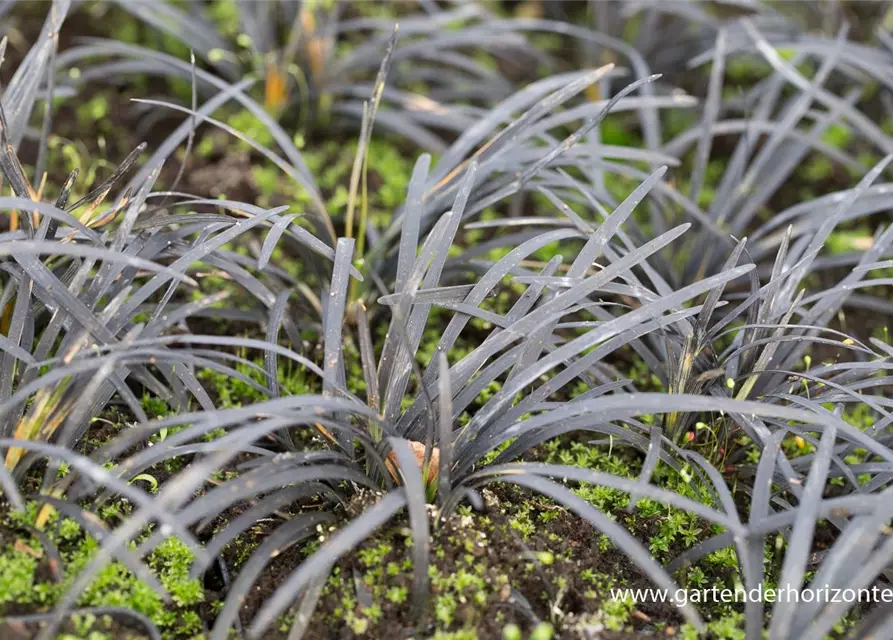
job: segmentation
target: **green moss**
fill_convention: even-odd
[[[210,368],[204,368],[198,372],[197,377],[208,385],[216,394],[219,407],[224,408],[240,407],[244,405],[268,400],[267,394],[244,380]],[[308,375],[306,369],[290,361],[286,364],[278,368],[280,391],[281,395],[294,395],[315,393],[316,387],[313,383],[314,378]],[[254,366],[244,363],[235,363],[234,371],[264,387],[267,383],[263,359],[259,358],[254,361]]]
[[[78,123],[82,126],[96,126],[101,124],[101,121],[107,117],[109,113],[109,101],[105,94],[99,94],[94,96],[78,107],[77,112]]]
[[[374,547],[362,549],[358,554],[361,563],[368,568],[376,567],[380,567],[384,559],[394,548],[389,543],[383,542]]]
[[[720,640],[744,640],[745,636],[744,630],[744,618],[743,614],[735,613],[707,622],[707,627],[710,637]],[[690,624],[684,624],[680,630],[680,637],[684,640],[697,640],[704,637]]]
[[[33,597],[34,577],[38,562],[37,558],[23,552],[18,552],[8,547],[0,557],[0,604],[10,603],[27,602]]]
[[[432,637],[432,640],[478,640],[478,633],[473,629],[464,629],[456,632],[446,632],[438,630]]]
[[[191,637],[202,631],[201,619],[194,607],[204,602],[204,589],[199,579],[189,580],[189,571],[194,558],[192,552],[177,538],[171,537],[166,539],[147,556],[146,563],[171,597],[172,604],[165,604],[158,593],[138,578],[121,562],[115,561],[106,564],[78,598],[76,606],[120,606],[144,614],[160,628],[165,638]],[[75,520],[53,516],[50,520],[47,533],[60,552],[64,574],[62,582],[47,580],[39,570],[44,553],[38,538],[20,538],[15,542],[7,542],[0,554],[0,604],[15,603],[19,608],[31,606],[36,610],[48,609],[58,601],[83,569],[88,565],[99,549],[98,540],[83,531]],[[37,512],[37,503],[31,503],[24,514],[8,514],[6,524],[33,523]],[[97,637],[81,620],[76,626],[82,627],[80,637]]]
[[[147,392],[146,391],[141,399],[141,406],[149,418],[153,419],[166,417],[171,414],[171,410],[167,402],[162,399]]]
[[[522,633],[520,627],[514,623],[506,625],[503,629],[503,640],[522,640]]]
[[[530,636],[530,640],[551,640],[554,636],[554,628],[549,622],[542,622],[537,624],[532,631]]]
[[[392,603],[398,604],[406,602],[409,592],[408,588],[404,586],[399,587],[395,586],[388,589],[386,597]]]
[[[207,16],[216,24],[221,34],[223,34],[233,37],[239,32],[241,22],[238,4],[232,0],[216,0],[209,3],[206,12]]]

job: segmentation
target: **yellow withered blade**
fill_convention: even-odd
[[[543,0],[526,0],[518,5],[514,12],[517,18],[541,19],[544,14]]]
[[[4,336],[8,336],[11,324],[11,320],[15,298],[13,296],[6,304],[0,316],[0,333]]]
[[[33,420],[23,417],[19,422],[16,429],[14,437],[19,440],[29,440],[34,430],[33,425]],[[7,470],[12,471],[21,459],[25,451],[20,447],[10,447],[7,452],[4,463]]]
[[[600,87],[597,82],[587,86],[584,92],[587,99],[592,102],[599,102],[602,98]],[[611,64],[616,62],[614,53],[609,50],[604,50],[600,57],[600,65],[604,65]]]
[[[50,504],[45,504],[39,509],[35,522],[35,529],[42,530],[52,515],[56,513],[55,508]],[[53,488],[46,495],[57,499],[62,498],[64,491],[58,488]],[[86,511],[83,515],[89,519],[94,516]]]
[[[585,88],[585,94],[588,100],[592,102],[597,102],[601,99],[600,90],[598,85],[594,83]]]
[[[39,427],[39,423],[35,416],[30,419],[23,418],[17,427],[15,435],[16,439],[27,440],[39,439],[42,441],[48,441],[50,436],[60,427],[69,412],[66,410],[57,413],[48,420],[47,420],[42,429]],[[7,452],[5,461],[5,465],[8,470],[14,469],[26,451],[19,447],[11,447]]]
[[[68,385],[67,378],[52,390],[45,388],[40,390],[35,398],[30,414],[21,418],[18,424],[14,435],[15,439],[24,440],[36,440],[48,442],[57,429],[61,426],[72,410],[74,404],[70,401],[63,403],[63,398]],[[12,471],[25,453],[25,449],[18,447],[11,447],[7,452],[5,460],[5,466],[7,470]]]
[[[324,47],[323,40],[316,34],[316,22],[312,10],[308,5],[302,8],[300,17],[303,33],[307,36],[306,45],[306,54],[310,64],[311,78],[318,79],[323,75],[324,69]]]
[[[285,105],[287,98],[287,86],[286,77],[282,71],[276,63],[271,62],[267,64],[266,73],[265,96],[265,106],[268,111],[275,114],[279,112]]]
[[[55,512],[55,508],[48,504],[44,504],[39,511],[35,521],[35,529],[42,530],[50,518]]]

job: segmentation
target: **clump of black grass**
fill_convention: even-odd
[[[298,607],[293,633],[302,632],[330,569],[343,555],[404,509],[413,533],[416,612],[425,610],[430,520],[428,504],[435,505],[435,523],[465,501],[481,506],[480,490],[495,482],[515,484],[545,495],[592,523],[659,585],[675,589],[673,579],[626,529],[572,492],[566,482],[583,482],[621,489],[692,512],[726,530],[699,553],[735,544],[747,585],[760,584],[761,570],[745,563],[761,552],[767,535],[794,525],[798,548],[827,511],[815,486],[822,486],[832,464],[844,474],[848,466],[832,453],[834,447],[870,450],[879,484],[887,474],[893,455],[884,443],[847,424],[838,414],[793,396],[772,399],[754,395],[759,379],[737,398],[700,392],[707,388],[682,385],[672,393],[636,393],[627,380],[605,378],[610,354],[645,337],[689,336],[707,326],[718,332],[711,317],[721,305],[725,286],[753,274],[754,263],[737,265],[746,251],[743,241],[736,244],[719,272],[674,291],[664,283],[651,292],[636,273],[654,274],[648,259],[689,233],[686,222],[637,247],[621,229],[667,171],[661,167],[598,224],[533,233],[468,283],[457,282],[467,270],[450,269],[449,249],[473,202],[477,211],[535,182],[600,120],[601,111],[588,119],[581,129],[533,161],[501,178],[505,154],[526,159],[519,146],[497,146],[493,156],[474,157],[456,173],[452,200],[422,238],[425,185],[430,171],[427,157],[418,161],[401,215],[394,281],[372,307],[359,306],[355,321],[356,343],[365,386],[364,398],[348,383],[345,342],[354,339],[345,321],[355,240],[343,237],[336,245],[333,274],[322,296],[322,367],[277,344],[279,310],[264,340],[194,337],[208,344],[230,344],[266,352],[268,401],[241,408],[192,412],[144,424],[108,446],[102,455],[113,458],[163,428],[187,426],[149,449],[138,451],[121,462],[117,471],[131,477],[161,461],[201,451],[201,459],[170,481],[158,496],[184,526],[204,528],[237,503],[250,508],[213,536],[193,571],[199,576],[217,554],[255,522],[308,495],[329,506],[281,522],[234,579],[211,635],[222,638],[240,624],[240,605],[271,556],[333,524],[356,486],[383,493],[370,507],[336,532],[278,588],[250,623],[248,636],[259,636],[290,607]],[[698,452],[677,445],[659,426],[641,423],[643,415],[723,415],[751,430],[766,459],[759,474],[797,472],[776,445],[788,432],[820,444],[811,460],[805,489],[795,475],[782,487],[798,499],[777,502],[765,487],[754,493],[750,522],[744,523],[722,474]],[[644,453],[643,475],[634,481],[587,469],[518,462],[535,445],[570,432],[589,432]],[[666,464],[709,488],[715,502],[707,506],[653,485],[650,480],[657,463]],[[320,377],[321,395],[282,396],[275,383],[277,359],[290,359]],[[756,305],[775,300],[803,264],[802,259],[770,285],[753,287],[730,317],[739,318]],[[453,312],[430,361],[419,366],[416,355],[433,306]],[[579,240],[565,275],[555,276],[561,261],[557,256],[533,274],[522,265],[540,247]],[[477,319],[491,327],[478,346],[451,365],[448,358],[464,328]],[[513,306],[503,314],[484,308],[491,291],[511,283],[524,285]],[[583,90],[584,82],[544,98],[517,119],[531,128],[570,90]],[[289,446],[288,430],[303,426],[317,429],[325,449]],[[237,475],[195,496],[199,475],[228,465]],[[388,334],[377,353],[369,317],[390,310]],[[784,570],[791,584],[802,585],[805,571],[798,553],[788,553]],[[463,424],[459,418],[494,380],[502,387]],[[589,391],[570,400],[560,390],[580,379]],[[762,610],[748,605],[748,624],[763,628]],[[857,511],[879,503],[854,488]],[[703,623],[690,604],[681,610],[697,626]],[[616,304],[618,294],[637,300],[635,306]],[[227,433],[208,443],[204,436],[220,428]],[[97,562],[78,581],[85,584],[98,566]],[[405,407],[404,399],[413,388],[416,400]],[[751,367],[750,376],[760,378],[765,369]],[[850,195],[854,200],[874,175]],[[503,131],[494,140],[512,140]]]
[[[839,255],[822,255],[834,233],[852,224],[868,225],[889,205],[886,184],[874,184],[888,169],[889,156],[877,163],[854,189],[828,194],[764,217],[773,197],[796,181],[799,166],[810,153],[855,173],[867,171],[846,148],[833,147],[824,140],[831,127],[847,126],[876,153],[893,153],[893,140],[854,106],[866,89],[855,81],[842,99],[822,85],[847,73],[844,65],[855,59],[858,46],[847,41],[844,27],[835,39],[810,48],[793,38],[783,44],[798,56],[789,64],[768,42],[750,18],[736,22],[736,36],[720,28],[712,49],[694,62],[713,62],[701,121],[665,144],[661,149],[691,171],[672,170],[671,179],[685,186],[680,190],[664,179],[656,183],[651,200],[627,223],[625,243],[640,242],[676,221],[691,221],[694,226],[680,251],[655,254],[642,280],[654,295],[692,282],[742,261],[756,266],[746,282],[733,283],[727,297],[734,304],[728,314],[715,315],[720,291],[705,300],[705,313],[682,332],[669,328],[647,335],[635,343],[635,352],[669,391],[772,401],[782,394],[817,395],[811,371],[798,373],[813,347],[837,348],[850,354],[860,368],[882,353],[832,326],[851,308],[886,313],[893,310],[884,296],[861,291],[885,292],[890,283],[881,271],[890,252],[890,231],[881,225],[873,236],[866,235],[861,250]],[[512,219],[513,225],[591,228],[591,223],[574,213],[581,206],[602,212],[619,203],[605,182],[611,176],[646,179],[646,170],[596,163],[579,168],[582,179],[561,171],[538,189],[559,212],[552,225],[538,217]],[[741,427],[725,420],[713,425],[698,421],[696,415],[666,415],[662,426],[673,441],[704,440],[723,458],[731,430]],[[771,73],[740,100],[723,99],[726,57],[751,53],[748,44],[767,62]],[[699,204],[716,138],[738,136],[731,158],[711,187],[716,193],[703,210]],[[476,223],[476,229],[499,225],[496,221]],[[878,67],[863,63],[865,73],[879,72]],[[801,68],[812,69],[812,77],[801,76]],[[877,58],[890,55],[877,49]]]
[[[359,4],[295,2],[234,3],[238,20],[237,33],[224,34],[209,13],[211,2],[194,2],[187,9],[165,1],[148,3],[120,3],[120,7],[144,22],[192,48],[203,71],[199,75],[199,94],[211,96],[221,88],[219,83],[234,84],[250,77],[263,83],[263,108],[275,119],[296,117],[298,129],[308,133],[315,127],[327,128],[344,122],[356,124],[363,116],[363,101],[373,85],[378,62],[398,19],[407,42],[398,55],[398,72],[382,96],[387,106],[380,116],[380,124],[409,141],[436,152],[446,148],[442,132],[458,133],[470,126],[480,111],[511,95],[516,86],[498,70],[501,65],[516,68],[522,60],[553,66],[552,61],[478,2],[445,9],[432,4],[425,7],[393,6],[394,19],[358,15]],[[62,68],[78,67],[79,82],[119,78],[135,73],[188,80],[188,72],[175,58],[145,47],[111,40],[97,40],[69,49],[60,58]],[[496,70],[480,59],[482,55],[498,63]]]
[[[295,287],[296,281],[280,270],[245,260],[233,247],[257,229],[283,227],[284,208],[266,210],[247,203],[212,200],[178,192],[154,191],[165,161],[183,139],[174,135],[136,170],[146,146],[141,144],[99,185],[81,185],[76,170],[59,184],[53,184],[54,161],[49,150],[58,34],[70,3],[59,0],[50,5],[44,29],[5,89],[0,110],[0,170],[11,194],[0,197],[8,224],[0,237],[0,315],[2,372],[0,376],[0,485],[8,508],[23,509],[26,497],[42,503],[35,525],[45,527],[54,511],[74,519],[99,540],[116,541],[104,547],[95,560],[119,559],[143,581],[156,589],[162,585],[127,543],[151,525],[158,534],[140,546],[146,553],[171,533],[177,535],[200,557],[205,557],[194,535],[146,492],[127,481],[101,450],[86,457],[83,440],[110,407],[122,408],[140,423],[148,421],[139,392],[164,401],[174,411],[197,406],[213,413],[216,406],[195,375],[196,366],[209,367],[230,376],[246,378],[223,355],[206,363],[201,347],[179,350],[178,345],[204,345],[188,328],[205,316],[234,317],[244,322],[266,322],[258,307],[274,307],[282,290]],[[116,494],[144,511],[115,531],[95,515],[93,497]],[[43,101],[34,170],[25,169],[17,150],[27,134],[34,104]],[[306,250],[334,258],[334,251],[307,232],[295,229],[277,234]],[[210,274],[229,284],[225,290],[202,292],[198,280]],[[192,477],[193,487],[202,486],[211,468]],[[218,308],[228,297],[238,300],[242,308]],[[296,323],[283,322],[292,337],[300,335]],[[73,605],[79,592],[74,590],[66,606]]]
[[[533,80],[611,63],[631,69],[636,77],[648,77],[657,66],[664,72],[683,68],[691,56],[702,52],[704,40],[725,26],[737,36],[740,29],[731,17],[718,18],[691,5],[682,10],[673,6],[603,2],[590,7],[574,2],[564,11],[557,2],[548,2],[541,17],[512,17],[488,3],[474,1],[444,7],[426,2],[389,7],[393,17],[360,16],[363,5],[346,2],[325,3],[286,0],[263,3],[236,3],[237,34],[223,34],[208,10],[210,2],[192,2],[187,10],[173,2],[116,3],[142,21],[194,50],[200,66],[198,88],[200,95],[210,97],[228,85],[250,79],[263,85],[263,114],[242,103],[260,121],[296,117],[298,130],[307,137],[316,129],[348,126],[357,129],[364,116],[364,102],[374,86],[377,64],[398,21],[404,42],[394,57],[394,74],[380,97],[383,107],[377,118],[380,127],[429,152],[443,152],[493,108]],[[95,39],[65,51],[60,58],[61,69],[77,69],[78,83],[116,81],[135,74],[189,80],[190,67],[174,57],[142,46],[111,40]],[[654,98],[665,92],[648,85],[641,90],[645,99],[633,109],[647,149],[657,152],[661,147],[663,126]],[[780,37],[796,31],[796,24],[771,8],[754,4],[745,11],[757,25]],[[617,80],[607,75],[587,91],[592,101],[612,94]],[[562,42],[557,52],[533,45],[536,37],[544,35]],[[682,19],[696,36],[681,43],[674,28]],[[633,28],[636,34],[634,46],[616,36]],[[582,6],[593,27],[575,18]]]
[[[104,531],[99,553],[75,581],[40,636],[49,638],[104,563],[117,556],[157,587],[139,558],[172,533],[197,548],[193,575],[201,575],[229,544],[256,521],[310,496],[322,506],[280,520],[231,584],[210,636],[224,639],[240,624],[240,605],[272,556],[337,522],[341,508],[360,487],[380,494],[369,508],[336,531],[282,583],[249,624],[248,637],[260,637],[289,607],[297,607],[292,636],[300,637],[331,568],[353,547],[404,510],[412,530],[416,613],[425,611],[429,530],[465,500],[480,508],[482,489],[493,483],[511,483],[549,497],[598,528],[660,587],[676,589],[670,572],[720,548],[735,547],[745,589],[764,584],[764,545],[779,532],[788,539],[779,585],[860,589],[886,579],[891,467],[888,404],[878,394],[892,349],[878,340],[867,344],[825,329],[829,320],[869,270],[884,268],[890,233],[883,229],[850,275],[833,288],[806,294],[797,291],[836,224],[857,212],[889,160],[879,163],[855,188],[836,197],[833,215],[812,219],[782,236],[766,283],[751,249],[689,207],[687,211],[714,242],[700,257],[718,261],[678,283],[662,275],[660,252],[697,234],[688,221],[633,238],[633,214],[668,196],[660,154],[643,156],[657,167],[620,203],[601,199],[586,168],[601,161],[586,137],[616,102],[653,78],[638,80],[605,105],[585,105],[571,115],[551,111],[611,69],[542,81],[507,101],[448,149],[434,168],[426,155],[416,163],[405,207],[379,240],[386,259],[363,273],[382,291],[364,296],[350,325],[347,312],[357,241],[343,236],[331,246],[297,231],[283,211],[167,194],[177,206],[219,207],[239,213],[241,221],[219,213],[150,216],[141,229],[142,204],[106,236],[31,198],[15,207],[46,216],[6,237],[7,250],[33,292],[41,289],[65,332],[89,336],[89,347],[39,362],[56,368],[34,380],[35,390],[70,375],[85,380],[70,413],[88,418],[97,399],[120,390],[114,379],[150,366],[161,393],[200,408],[137,425],[86,458],[72,450],[71,444],[4,439],[0,444],[71,464],[73,471],[39,497],[57,509],[80,514],[82,500],[95,507],[117,493],[138,508],[114,530]],[[272,244],[249,258],[223,248],[263,222],[282,233],[294,230],[293,242],[334,262],[319,302],[319,318],[291,320],[321,329],[322,365],[279,343],[289,298],[296,285],[268,266]],[[723,530],[663,568],[621,524],[575,494],[568,485],[577,481],[619,489],[694,513]],[[173,317],[186,319],[211,302],[177,304],[176,290],[199,258],[225,273],[263,304],[266,340],[196,334],[162,335]],[[633,480],[589,469],[522,462],[533,446],[571,432],[588,432],[644,454],[641,476]],[[494,261],[472,247],[455,257],[448,251],[469,218],[523,190],[550,196],[569,222],[553,229],[549,218],[505,220],[507,230],[486,248],[510,249]],[[743,429],[758,449],[758,465],[733,479],[748,496],[746,518],[722,471],[684,441],[693,416],[709,416]],[[784,601],[774,604],[768,630],[772,637],[823,638],[852,605]],[[260,388],[270,400],[239,408],[217,409],[191,375],[194,366],[215,368]],[[611,355],[629,346],[666,375],[668,393],[640,393],[611,366]],[[703,504],[656,486],[650,480],[661,462],[708,489],[713,501]],[[276,381],[282,358],[304,368],[320,380],[320,394],[284,396]],[[72,288],[33,254],[99,264],[100,277]],[[148,497],[126,481],[159,463],[179,457],[191,462]],[[830,344],[861,359],[794,370],[809,345]],[[419,362],[419,347],[435,306],[450,316],[430,360]],[[851,426],[840,415],[848,402],[870,402],[879,419],[867,431]],[[96,287],[117,303],[83,315],[63,305]],[[252,364],[222,347],[263,352],[263,384],[225,364]],[[817,523],[827,519],[840,533],[817,563],[809,558]],[[237,504],[248,508],[200,547],[195,536]],[[747,637],[760,638],[766,623],[763,603],[746,602]],[[892,609],[879,606],[858,632],[886,637]],[[521,287],[505,312],[487,307],[492,291]],[[792,434],[815,448],[805,455],[789,458],[781,444]],[[297,445],[291,435],[301,426],[317,430],[323,447]],[[33,305],[25,301],[23,336],[43,335]],[[557,244],[572,258],[566,267],[560,254],[534,267],[533,253]],[[194,108],[181,131],[162,145],[169,155],[197,124]],[[473,323],[478,334],[475,348],[458,356],[457,340]],[[0,476],[11,502],[22,504],[15,481],[5,469]],[[357,353],[365,389],[347,375],[351,354]],[[563,140],[550,132],[583,116],[584,124]],[[51,239],[32,240],[55,214],[60,223]],[[165,428],[182,427],[150,448],[137,446]],[[29,341],[3,342],[4,352],[24,356]],[[681,612],[699,629],[704,623],[690,602]],[[563,392],[571,382],[582,382],[587,391],[573,397]],[[158,526],[134,550],[127,546],[153,523]],[[377,321],[388,326],[382,345],[372,339]],[[468,410],[494,381],[501,390]],[[251,101],[229,85],[219,97]],[[564,199],[586,204],[588,221]],[[147,203],[154,179],[138,183]],[[0,411],[12,411],[20,400],[7,396]],[[832,496],[825,491],[829,478],[841,478]],[[44,241],[50,251],[17,250]],[[19,174],[10,154],[8,178]],[[237,472],[211,481],[223,468]],[[645,416],[667,417],[647,425]]]

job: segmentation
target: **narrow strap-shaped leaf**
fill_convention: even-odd
[[[233,225],[228,229],[219,233],[211,239],[205,241],[186,252],[167,267],[166,271],[162,271],[137,290],[122,311],[122,318],[126,318],[141,304],[166,283],[170,276],[164,277],[160,274],[170,272],[176,273],[186,268],[196,261],[201,259],[271,217],[279,214],[288,209],[287,205],[263,212],[241,221]],[[117,329],[123,325],[123,320],[116,324]],[[185,276],[180,276],[181,280]]]
[[[428,153],[419,157],[414,166],[407,189],[407,198],[404,212],[401,218],[402,223],[398,253],[398,260],[394,291],[399,292],[404,290],[412,265],[416,258],[422,209],[422,199],[425,182],[430,171],[431,157]]]
[[[118,0],[119,5],[150,25],[188,44],[197,51],[202,58],[213,65],[226,77],[238,76],[238,70],[233,61],[225,56],[212,55],[216,51],[228,51],[229,47],[227,42],[221,35],[217,27],[203,18],[200,14],[184,11],[175,5],[161,2],[129,2]]]
[[[668,167],[664,166],[655,171],[620,204],[589,237],[568,270],[567,278],[582,278],[602,253],[607,242],[612,238],[619,228],[631,215],[638,204],[644,199],[654,186],[666,173]],[[540,355],[544,341],[551,335],[555,325],[544,327],[529,338],[526,342],[527,347],[509,375],[509,379],[516,377],[518,373],[528,368]]]
[[[138,509],[131,515],[109,536],[101,544],[95,554],[75,579],[58,604],[51,619],[38,636],[39,640],[51,640],[67,612],[71,609],[86,587],[91,584],[100,570],[113,558],[127,551],[127,544],[152,521],[157,519],[163,521],[181,504],[189,499],[195,490],[203,484],[210,473],[218,469],[238,453],[233,450],[224,450],[216,453],[190,465],[173,480],[164,484],[152,502]],[[198,548],[193,551],[198,557],[205,558],[202,549]],[[171,533],[181,528],[172,529],[168,524]]]
[[[113,172],[114,173],[76,202],[68,206],[68,211],[72,211],[84,204],[92,202],[107,195],[115,184],[125,175],[140,156],[147,149],[147,144],[144,142],[138,145]]]
[[[9,343],[15,348],[30,351],[31,345],[23,343],[25,328],[32,311],[32,292],[33,282],[30,276],[24,275],[16,288],[16,296],[7,336]],[[16,358],[10,351],[6,351],[0,358],[0,403],[5,403],[10,397],[13,392],[14,379],[17,371]],[[11,419],[0,422],[0,436],[7,437],[14,435],[15,429]]]
[[[351,238],[340,238],[336,246],[334,267],[325,306],[325,315],[323,324],[324,338],[324,370],[323,386],[325,395],[333,394],[336,388],[342,385],[344,377],[344,364],[342,356],[343,327],[350,268],[355,241]]]
[[[437,480],[438,499],[442,508],[451,491],[452,485],[451,477],[453,460],[453,428],[452,389],[450,379],[449,364],[445,353],[439,353],[438,358],[439,416],[438,422],[439,430],[438,438],[439,452],[439,466]]]
[[[703,184],[714,135],[713,128],[720,113],[725,65],[725,54],[727,34],[725,28],[720,28],[717,33],[712,64],[701,125],[704,129],[704,133],[699,137],[696,152],[689,193],[689,198],[694,202],[698,202]]]
[[[357,304],[357,326],[360,350],[361,362],[366,386],[367,404],[376,412],[380,410],[380,394],[378,386],[378,379],[376,374],[375,357],[374,349],[366,307],[361,303]]]
[[[813,464],[808,475],[790,537],[778,583],[781,589],[801,589],[818,516],[819,506],[822,499],[830,463],[830,459],[837,433],[832,424],[824,430]],[[772,637],[787,637],[793,625],[796,611],[789,600],[781,600],[773,608],[769,632]]]
[[[397,414],[411,374],[410,361],[415,358],[415,353],[421,340],[430,309],[430,305],[417,305],[408,315],[405,327],[405,341],[400,341],[402,348],[397,349],[395,358],[394,375],[385,388],[383,412],[388,422],[396,422]],[[432,255],[422,286],[428,288],[437,286],[448,255],[448,250],[453,241],[473,187],[477,170],[477,162],[471,162],[456,197],[452,210],[445,216],[443,239]],[[400,322],[399,315],[395,315],[395,321]]]
[[[426,501],[425,481],[421,462],[426,461],[430,464],[429,452],[426,451],[423,461],[418,460],[406,440],[398,438],[389,438],[388,442],[397,459],[399,469],[403,482],[412,535],[413,579],[412,595],[414,615],[423,616],[428,596],[429,581],[428,572],[430,560],[430,531]],[[432,477],[426,468],[424,472],[426,477]]]
[[[703,306],[702,311],[698,318],[697,324],[702,335],[706,334],[711,317],[724,290],[724,285],[714,289],[709,292]],[[745,248],[746,238],[742,238],[724,264],[721,271],[726,271],[736,266]]]
[[[271,344],[278,344],[279,331],[291,291],[285,290],[278,295],[270,313],[267,329],[266,340]],[[278,397],[280,393],[276,355],[273,351],[266,351],[264,355],[264,362],[267,379],[267,384],[270,390],[271,397]]]
[[[876,144],[887,154],[893,154],[893,140],[888,136],[864,114],[844,103],[845,102],[830,92],[818,88],[814,91],[816,99],[827,107],[840,109],[845,118],[865,136]],[[744,18],[740,23],[747,34],[753,41],[757,50],[779,75],[802,91],[808,91],[810,86],[808,81],[789,63],[783,60],[776,50],[764,39],[751,20]]]
[[[576,354],[633,327],[640,322],[669,310],[696,296],[724,283],[744,275],[752,269],[754,265],[744,265],[727,271],[681,289],[671,296],[664,297],[603,325],[567,343],[522,372],[495,395],[475,416],[472,421],[476,426],[485,424],[499,412],[506,408],[506,400],[571,355]]]
[[[538,403],[545,400],[601,361],[608,355],[642,336],[646,335],[698,313],[699,307],[694,307],[662,316],[658,316],[601,343],[576,361],[569,361],[565,369],[557,374],[528,394],[500,416],[492,425],[492,429],[497,430],[506,427],[517,420]]]
[[[209,558],[216,558],[228,544],[257,523],[262,518],[266,517],[280,509],[284,508],[302,498],[314,495],[324,495],[328,492],[333,493],[322,483],[306,483],[302,485],[285,488],[262,499],[253,506],[230,521],[207,543],[206,548]],[[207,570],[207,566],[194,564],[190,569],[190,579],[198,578]],[[331,515],[323,513],[323,517],[327,521],[331,519]]]
[[[9,140],[14,150],[18,147],[25,133],[30,116],[39,91],[46,67],[53,53],[59,32],[70,8],[70,0],[53,0],[40,33],[35,39],[35,43],[18,66],[3,95],[3,102],[7,115],[7,124],[9,128]]]
[[[661,431],[659,427],[651,426],[648,450],[638,478],[639,482],[645,484],[649,484],[652,476],[660,460],[661,449],[662,445],[661,440]],[[630,495],[629,505],[626,509],[631,512],[635,509],[638,499],[638,495],[634,493]]]

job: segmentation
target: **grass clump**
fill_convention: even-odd
[[[1,206],[9,223],[0,230],[0,476],[5,518],[0,567],[7,624],[33,626],[37,638],[116,633],[115,625],[173,637],[310,636],[548,638],[604,632],[761,638],[889,635],[886,603],[639,601],[616,597],[616,589],[791,588],[888,586],[891,451],[888,376],[893,349],[873,317],[887,314],[892,230],[885,219],[893,144],[884,125],[889,37],[851,44],[845,34],[799,36],[804,15],[761,3],[732,10],[686,3],[657,8],[526,2],[513,9],[490,3],[380,7],[343,3],[131,3],[112,9],[53,1],[26,56],[15,33],[0,45],[18,65],[5,87],[0,115]],[[106,11],[126,18],[123,37],[71,41],[61,27]],[[130,116],[98,80],[136,79],[127,91],[168,95],[138,100]],[[151,140],[114,167],[105,158],[138,131]],[[59,119],[67,123],[65,140],[51,133]]]

